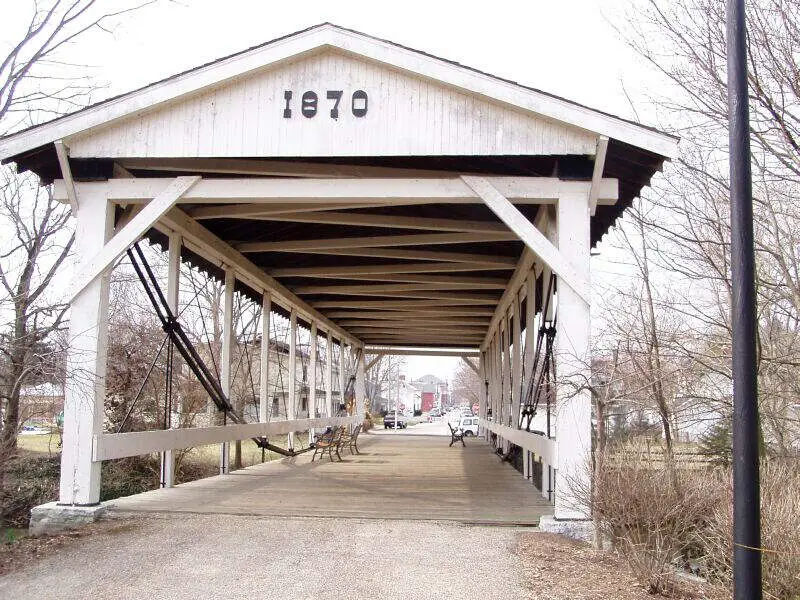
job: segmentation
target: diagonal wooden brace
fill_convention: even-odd
[[[473,362],[469,360],[466,356],[461,356],[461,360],[471,369],[475,372],[475,374],[480,376],[480,374],[479,369],[475,366]]]
[[[69,298],[70,302],[88,285],[108,268],[134,243],[194,185],[200,180],[201,176],[182,176],[177,178],[152,200],[115,234],[95,256],[81,266],[80,270],[74,278],[70,289]]]
[[[567,285],[588,304],[590,304],[590,294],[588,282],[582,277],[577,272],[559,250],[505,197],[485,178],[477,176],[464,176],[460,177],[483,201],[525,244],[542,262],[552,269],[563,283]]]

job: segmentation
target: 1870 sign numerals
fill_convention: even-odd
[[[314,118],[318,112],[320,100],[316,92],[312,91],[305,91],[300,98],[300,113],[307,118]],[[350,96],[350,110],[353,115],[358,118],[366,116],[368,109],[368,94],[362,90],[357,90]],[[331,119],[338,119],[340,112],[340,105],[344,94],[342,90],[327,90],[325,98],[329,103]],[[290,90],[285,90],[284,95],[285,104],[283,112],[283,118],[292,118],[293,114],[292,103],[294,93]]]

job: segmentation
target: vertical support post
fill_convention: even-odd
[[[591,448],[591,398],[584,385],[590,376],[590,305],[560,279],[557,292],[558,310],[558,330],[556,336],[556,355],[559,383],[557,387],[557,431],[558,465],[557,469],[555,515],[557,519],[589,519],[589,508],[578,500],[575,488],[588,485],[589,463]],[[559,249],[578,274],[588,282],[590,275],[590,212],[588,194],[568,194],[559,198],[557,210],[557,237]],[[566,380],[573,380],[575,385],[564,385]]]
[[[513,383],[511,363],[512,329],[511,318],[512,313],[510,309],[504,316],[503,361],[504,385],[503,389],[502,408],[503,419],[502,424],[507,426],[511,426],[512,398],[512,393]],[[503,448],[504,453],[508,453],[510,449],[510,442],[504,439]]]
[[[520,422],[519,417],[521,397],[522,379],[521,350],[521,309],[519,297],[519,293],[517,293],[511,306],[512,330],[512,349],[511,364],[512,368],[511,377],[511,427],[518,428]]]
[[[168,256],[168,274],[166,298],[169,308],[176,317],[179,311],[178,300],[179,299],[181,238],[180,233],[172,232],[169,237]],[[161,453],[161,464],[162,486],[169,488],[174,487],[175,479],[175,459],[173,449]],[[175,428],[176,424],[172,420],[172,406],[167,415],[168,421],[165,425],[170,428]],[[180,401],[177,412],[180,418]]]
[[[745,5],[744,0],[727,0],[727,61],[731,206],[731,256],[733,347],[732,351],[733,393],[733,452],[734,506],[733,567],[735,600],[763,598],[760,519],[758,384],[757,379],[757,331],[750,140]]]
[[[487,378],[486,365],[486,351],[481,351],[479,357],[478,371],[479,383],[479,417],[483,419],[487,419],[487,389],[486,382]],[[481,435],[486,436],[486,431],[482,431],[478,433]]]
[[[357,352],[355,390],[354,391],[355,395],[354,400],[356,405],[354,413],[363,421],[365,417],[366,389],[366,380],[365,353],[362,348]]]
[[[344,395],[345,391],[345,343],[341,338],[339,341],[339,371],[338,375],[340,395],[338,405],[344,405],[345,401]],[[338,415],[340,413],[337,405],[337,409],[334,414]]]
[[[325,416],[330,417],[334,414],[332,406],[333,371],[332,369],[333,357],[333,339],[330,330],[327,332],[326,345],[325,383],[326,401],[326,405]]]
[[[523,360],[523,378],[522,389],[527,391],[532,384],[535,373],[535,368],[533,361],[535,354],[535,345],[537,336],[536,325],[536,273],[535,267],[531,269],[525,283],[526,290],[525,311],[526,316],[525,337],[525,342]],[[529,465],[532,457],[530,452],[525,450],[525,463],[527,470],[525,476],[533,480]]]
[[[317,416],[316,384],[317,380],[317,342],[318,334],[316,322],[312,322],[310,330],[310,352],[309,363],[308,384],[309,388],[308,401],[308,405],[309,413],[308,418],[313,419]],[[314,428],[309,429],[309,443],[314,439]]]
[[[101,463],[92,461],[93,436],[102,433],[104,410],[108,325],[109,277],[107,272],[83,288],[72,300],[65,388],[64,425],[60,479],[59,504],[70,505],[93,505],[100,502]],[[84,193],[78,199],[76,234],[74,247],[77,259],[76,272],[103,248],[113,232],[113,209],[104,192]]]
[[[494,337],[493,346],[493,356],[494,366],[493,370],[494,380],[494,392],[493,407],[494,422],[498,423],[502,423],[501,407],[502,403],[502,371],[501,348],[501,341],[502,337],[500,327],[499,323]],[[498,446],[500,441],[498,437]]]
[[[289,354],[289,374],[288,372],[289,387],[288,410],[287,419],[292,420],[296,418],[297,382],[297,377],[296,368],[297,364],[296,357],[297,331],[297,313],[293,307],[290,314],[290,331]],[[289,432],[287,440],[288,449],[294,450],[294,432]]]
[[[262,297],[261,341],[260,356],[260,374],[259,397],[259,422],[266,423],[269,419],[269,351],[270,347],[269,338],[271,314],[271,298],[268,293],[264,293]]]
[[[233,307],[235,283],[235,274],[232,268],[226,268],[223,295],[223,319],[220,378],[221,389],[232,405],[234,404],[232,396],[232,355],[234,334],[233,329]],[[220,474],[230,473],[230,442],[226,441],[221,444],[220,451]]]

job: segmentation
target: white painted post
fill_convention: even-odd
[[[502,379],[503,375],[502,370],[502,333],[501,329],[502,325],[502,319],[498,322],[497,331],[495,335],[494,346],[495,376],[495,422],[502,423]]]
[[[333,372],[332,368],[333,356],[333,340],[331,331],[328,330],[326,341],[326,355],[325,378],[326,404],[325,416],[329,417],[333,415],[332,400]]]
[[[340,338],[339,343],[339,374],[338,372],[340,394],[339,403],[342,406],[345,402],[344,394],[345,390],[345,342]],[[334,414],[338,414],[338,407]]]
[[[544,321],[551,321],[555,313],[555,306],[556,299],[553,295],[550,286],[552,271],[549,267],[545,266],[542,271],[543,291],[544,294],[550,294],[549,303],[544,297],[542,309],[547,306],[547,310],[543,317]],[[543,464],[542,469],[543,474],[542,481],[542,496],[549,501],[553,501],[552,491],[554,490],[554,474],[555,466],[542,459]],[[551,220],[548,225],[548,237],[556,238],[555,225]],[[551,406],[552,417],[551,422],[555,424],[555,420],[557,413],[557,406]],[[552,437],[555,431],[552,425],[549,434]],[[547,343],[543,338],[542,343]],[[543,354],[544,349],[540,350]]]
[[[532,381],[535,376],[535,372],[533,361],[535,354],[535,345],[537,337],[536,324],[536,273],[534,268],[530,272],[526,280],[526,315],[525,344],[523,363],[524,370],[523,381],[523,390],[527,391],[532,384]],[[527,477],[533,480],[532,474],[529,467],[531,459],[531,452],[525,451],[526,478]],[[541,485],[544,489],[544,477]]]
[[[498,324],[498,329],[495,338],[495,359],[496,363],[495,368],[496,383],[495,402],[495,422],[502,424],[503,382],[502,339],[502,319]],[[502,449],[502,438],[498,434],[497,439],[497,447]]]
[[[486,381],[487,377],[486,366],[486,351],[481,351],[479,358],[478,376],[479,380],[479,416],[483,419],[487,419],[487,390]],[[480,432],[480,433],[485,439],[486,437],[488,429]]]
[[[220,376],[221,390],[233,405],[231,378],[232,380],[232,352],[234,335],[233,328],[233,308],[235,281],[235,274],[232,268],[226,268],[223,295],[223,321]],[[220,474],[230,473],[230,442],[222,442],[220,449]]]
[[[100,499],[101,463],[92,461],[93,436],[102,433],[104,410],[109,292],[108,271],[87,284],[72,300],[65,388],[64,423],[60,481],[59,504],[70,505],[95,505]],[[82,193],[78,200],[76,231],[74,247],[78,263],[76,273],[103,248],[113,229],[113,206],[108,202],[104,189],[95,193]]]
[[[558,295],[558,330],[556,336],[556,359],[559,380],[573,379],[577,386],[557,385],[557,430],[558,466],[556,484],[555,515],[556,519],[589,519],[589,508],[577,499],[575,490],[578,485],[583,487],[588,485],[591,444],[591,404],[589,391],[574,392],[590,375],[590,305],[567,285],[559,280]],[[579,275],[588,283],[590,276],[590,211],[588,194],[573,194],[560,197],[558,202],[557,228],[558,248]]]
[[[269,415],[270,402],[269,395],[269,338],[271,314],[271,299],[269,293],[264,293],[262,297],[262,309],[260,363],[259,415],[260,422],[269,422]]]
[[[515,429],[519,428],[519,417],[521,397],[522,377],[521,352],[521,314],[519,298],[519,292],[517,292],[511,306],[510,313],[513,320],[512,325],[512,336],[511,341],[513,348],[511,358],[511,364],[512,368],[511,377],[511,420],[510,426]]]
[[[297,312],[292,308],[290,315],[290,332],[289,355],[289,371],[288,375],[289,385],[289,389],[288,410],[287,419],[292,420],[296,418],[296,390],[297,384],[296,379],[296,354],[297,332]],[[289,449],[294,449],[294,432],[289,432],[287,442]]]
[[[312,322],[310,332],[311,341],[310,346],[309,368],[307,376],[309,389],[308,396],[308,418],[313,419],[317,417],[316,385],[317,377],[317,340],[318,334],[316,322]],[[309,429],[309,442],[314,439],[314,428]]]
[[[356,376],[354,394],[354,400],[356,404],[355,414],[363,421],[365,417],[366,387],[365,353],[362,347],[358,352],[358,358],[356,364]]]
[[[502,425],[511,426],[512,392],[513,382],[511,364],[512,327],[510,319],[512,314],[509,310],[504,316],[504,325],[505,327],[503,341],[503,368],[504,376],[503,399],[502,397],[503,407],[502,411],[503,417]],[[503,450],[507,454],[510,449],[510,442],[504,439]]]
[[[166,300],[173,315],[177,316],[179,309],[178,303],[180,282],[180,267],[181,237],[179,233],[173,232],[169,235],[168,258],[168,275]],[[175,459],[173,449],[161,453],[161,471],[163,478],[163,487],[169,488],[174,487],[175,477]],[[172,421],[172,409],[168,413],[167,428],[175,428],[176,424]],[[178,403],[178,418],[180,418],[180,403]]]

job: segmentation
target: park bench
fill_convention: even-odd
[[[341,437],[340,446],[341,448],[348,447],[352,455],[354,454],[353,450],[355,449],[355,454],[360,454],[357,445],[358,438],[362,429],[362,425],[358,424],[351,432],[344,431]]]
[[[464,435],[463,430],[459,429],[454,429],[451,423],[448,422],[448,426],[450,430],[451,434],[451,441],[449,445],[451,447],[455,442],[460,441],[465,448]]]
[[[335,426],[329,431],[317,436],[314,446],[314,452],[311,462],[314,462],[318,452],[322,458],[327,451],[331,461],[333,461],[333,453],[335,452],[339,460],[342,460],[339,451],[342,441],[342,437],[344,433],[344,427]]]

